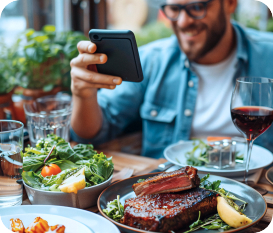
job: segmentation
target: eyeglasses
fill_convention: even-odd
[[[161,8],[164,13],[168,19],[169,19],[172,21],[177,21],[181,11],[182,10],[184,9],[188,15],[194,19],[201,19],[205,17],[207,12],[207,4],[214,0],[207,0],[209,1],[199,2],[194,2],[182,5],[180,4],[165,4],[161,5]]]

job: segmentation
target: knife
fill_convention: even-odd
[[[158,165],[158,168],[150,172],[150,173],[161,172],[162,172],[173,166],[173,164],[172,163],[168,161],[168,162],[163,163]]]

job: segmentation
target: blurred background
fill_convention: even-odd
[[[137,35],[146,34],[147,37],[154,36],[169,36],[170,30],[168,30],[168,22],[159,10],[160,2],[165,2],[162,0],[19,0],[9,4],[3,11],[0,21],[0,34],[8,44],[12,44],[20,32],[22,32],[28,28],[32,28],[38,31],[42,29],[45,24],[55,25],[58,32],[65,31],[81,31],[87,36],[90,29],[95,28],[122,29],[124,28],[133,30]],[[273,31],[273,20],[269,10],[266,5],[255,0],[238,0],[239,4],[234,19],[244,25],[253,28],[265,31]],[[148,36],[147,31],[154,31]],[[139,44],[146,43],[141,40]]]
[[[158,8],[163,0],[19,0],[9,4],[3,11],[0,20],[0,119],[15,119],[25,122],[23,103],[48,95],[54,95],[59,92],[70,94],[70,60],[78,55],[76,45],[81,40],[88,40],[88,33],[91,28],[110,29],[131,29],[135,34],[138,46],[142,45],[160,38],[169,37],[172,33],[169,22]],[[260,2],[253,0],[239,0],[239,5],[233,19],[246,26],[264,31],[273,31],[273,20],[267,6]]]

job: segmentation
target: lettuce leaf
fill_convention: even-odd
[[[38,155],[40,156],[32,157],[24,157],[23,160],[23,170],[26,171],[33,171],[35,172],[44,165],[44,161],[47,155]]]
[[[23,171],[22,173],[22,177],[24,182],[31,187],[42,190],[47,191],[49,190],[49,187],[44,187],[42,183],[42,176],[40,175],[35,174],[33,171],[28,171],[30,172]]]

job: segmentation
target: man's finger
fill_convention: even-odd
[[[100,88],[111,89],[115,89],[116,85],[97,84],[89,83],[86,82],[78,78],[74,78],[73,83],[72,81],[73,89],[75,89],[75,87],[78,91],[91,88],[96,88],[96,89]]]
[[[94,84],[99,84],[114,85],[118,85],[122,83],[122,79],[121,78],[116,76],[106,75],[91,71],[87,70],[83,68],[77,67],[73,67],[73,68],[71,71],[71,75],[72,77],[76,77],[86,82]]]
[[[80,54],[85,53],[95,53],[95,52],[97,48],[96,44],[95,44],[90,41],[81,41],[77,44],[77,48]]]
[[[102,64],[106,63],[107,59],[107,56],[104,54],[92,54],[82,53],[84,54],[80,54],[76,57],[72,59],[70,63],[71,67],[74,66],[81,67],[85,67],[85,69],[88,65],[97,64]]]

